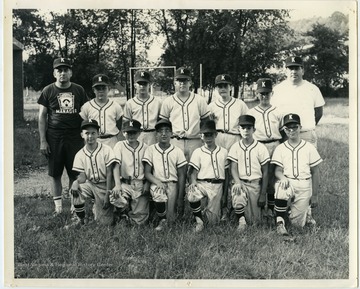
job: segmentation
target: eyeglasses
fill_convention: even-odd
[[[285,126],[284,130],[287,131],[297,131],[295,130],[299,129],[300,126],[298,125],[293,125],[291,126]]]
[[[105,90],[106,90],[107,86],[103,85],[97,85],[99,86],[95,86],[94,89],[98,91]]]
[[[226,83],[220,83],[222,84],[218,84],[217,87],[220,88],[227,88],[228,86],[228,84]]]

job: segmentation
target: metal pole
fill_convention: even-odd
[[[202,64],[200,64],[200,84],[199,91],[200,89],[200,94],[203,95],[202,92]]]

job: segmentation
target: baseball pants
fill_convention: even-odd
[[[150,189],[150,193],[154,202],[165,202],[166,204],[166,218],[171,222],[175,221],[176,217],[177,202],[178,194],[177,183],[175,182],[167,182],[166,184],[166,188],[163,192],[163,190],[159,190],[156,185],[152,184],[151,183]]]
[[[296,226],[303,227],[306,222],[307,211],[308,211],[310,199],[312,195],[312,182],[311,178],[307,180],[288,179],[294,190],[294,201],[290,204],[291,212],[289,217],[292,224]]]

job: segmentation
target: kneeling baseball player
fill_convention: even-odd
[[[307,221],[307,213],[309,206],[313,207],[317,207],[317,195],[319,187],[319,170],[318,165],[323,161],[314,145],[300,138],[301,123],[299,115],[295,114],[288,114],[284,116],[284,129],[289,139],[276,148],[273,154],[271,162],[276,165],[275,170],[275,176],[277,179],[275,186],[275,210],[278,235],[288,235],[285,225],[285,219],[287,212],[288,201],[291,199],[290,207],[291,211],[289,218],[291,223],[296,226],[303,227],[307,222],[312,223],[312,218]]]

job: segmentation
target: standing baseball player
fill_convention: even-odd
[[[173,134],[171,138],[171,144],[180,148],[184,153],[188,162],[192,154],[195,149],[202,146],[202,142],[200,138],[200,121],[206,119],[209,115],[209,111],[205,99],[201,96],[189,91],[192,84],[191,79],[191,74],[189,69],[181,67],[176,70],[174,83],[176,91],[174,95],[165,99],[162,105],[159,117],[168,120],[173,124]]]
[[[95,119],[99,123],[100,129],[100,134],[98,140],[100,142],[110,146],[112,148],[114,147],[118,140],[117,134],[118,136],[119,130],[117,124],[123,114],[121,107],[118,103],[108,98],[109,88],[109,78],[104,74],[98,74],[93,77],[92,82],[92,87],[95,94],[96,98],[91,100],[83,105],[81,109],[80,116],[84,119]]]
[[[139,141],[146,143],[148,145],[154,144],[157,142],[156,138],[155,125],[158,119],[161,107],[161,103],[160,99],[149,94],[149,89],[151,82],[151,76],[149,72],[142,70],[136,72],[134,77],[135,81],[135,86],[137,94],[134,98],[127,100],[124,111],[124,118],[128,120],[135,119],[141,122],[142,127],[142,132],[139,137]]]
[[[246,229],[247,224],[260,223],[262,218],[262,209],[266,204],[266,195],[268,183],[268,164],[270,160],[269,153],[267,149],[264,145],[253,138],[253,134],[255,131],[255,117],[248,115],[243,115],[239,117],[239,129],[242,139],[233,145],[229,151],[228,158],[231,162],[230,166],[234,184],[231,191],[232,197],[232,202],[238,221],[238,231],[242,232]]]
[[[209,104],[210,118],[215,120],[218,134],[216,138],[216,145],[224,147],[228,152],[234,143],[239,142],[241,137],[238,128],[238,117],[247,113],[248,109],[247,105],[242,100],[231,97],[232,85],[232,80],[229,74],[221,74],[216,76],[215,81],[216,92],[220,95],[215,101]],[[230,194],[225,194],[229,197],[222,204],[222,221],[227,221],[229,218],[230,212],[232,208]]]
[[[206,218],[210,224],[214,224],[220,222],[221,212],[221,200],[223,195],[223,191],[227,190],[229,175],[228,170],[227,150],[221,147],[216,145],[215,141],[217,134],[215,121],[211,120],[202,123],[200,130],[201,134],[201,139],[204,141],[204,145],[193,152],[189,165],[190,167],[190,184],[188,188],[187,197],[195,218],[196,222],[195,232],[199,232],[203,230],[204,226],[204,221],[201,209],[201,200],[206,197],[207,201],[204,211]]]
[[[272,81],[268,78],[260,78],[257,82],[257,86],[256,93],[261,103],[248,111],[248,114],[253,116],[256,121],[256,130],[253,135],[254,139],[265,145],[269,152],[270,159],[274,150],[280,143],[282,137],[280,132],[283,114],[277,107],[271,104],[272,88]],[[270,217],[273,217],[274,203],[274,165],[269,165],[269,183],[267,196],[268,198],[268,207],[269,211],[267,212]]]
[[[150,192],[153,200],[154,200],[157,213],[160,220],[158,226],[154,229],[161,232],[167,224],[167,220],[173,222],[176,217],[176,209],[182,213],[184,209],[184,197],[186,173],[186,166],[187,162],[182,150],[170,143],[170,139],[173,132],[171,122],[165,119],[161,119],[156,123],[155,128],[157,133],[158,143],[150,146],[146,149],[143,159],[145,170],[145,178],[151,183]]]
[[[94,208],[95,220],[102,224],[109,225],[113,224],[113,207],[110,203],[109,195],[113,187],[113,165],[116,161],[113,151],[110,147],[97,141],[100,127],[96,120],[89,119],[82,122],[81,129],[81,135],[86,145],[76,155],[74,160],[73,169],[79,173],[79,175],[72,185],[70,191],[72,195],[76,213],[83,225],[85,214],[85,199],[89,198],[94,200]]]
[[[83,141],[80,135],[81,118],[79,114],[81,106],[88,100],[87,96],[83,87],[70,81],[72,74],[72,66],[69,59],[63,58],[56,58],[53,63],[53,75],[57,81],[44,88],[38,100],[39,108],[39,117],[38,122],[40,138],[40,152],[48,159],[48,174],[51,178],[51,190],[55,206],[55,215],[62,213],[62,189],[61,177],[65,166],[69,179],[69,189],[72,183],[76,179],[77,173],[72,170],[73,161],[76,153],[83,147]]]
[[[109,200],[115,207],[120,209],[121,212],[128,211],[127,216],[136,224],[141,225],[147,222],[149,215],[149,182],[145,181],[144,168],[142,161],[144,153],[148,146],[138,140],[141,130],[141,123],[136,120],[125,120],[122,125],[122,131],[126,140],[118,142],[114,148],[115,157],[117,161],[114,168],[114,172],[115,186]]]
[[[299,115],[295,114],[288,114],[284,116],[284,129],[289,139],[275,149],[271,162],[275,165],[275,175],[277,182],[275,185],[275,208],[277,228],[277,232],[281,235],[288,235],[285,225],[285,219],[287,211],[288,200],[293,199],[290,206],[291,212],[289,217],[292,224],[296,226],[303,227],[307,222],[307,215],[309,204],[312,208],[317,206],[317,196],[319,188],[319,170],[318,165],[323,161],[313,144],[301,139],[300,135],[301,127],[301,123]]]

